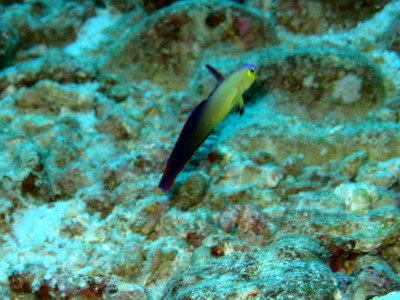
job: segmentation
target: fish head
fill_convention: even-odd
[[[248,89],[252,84],[255,80],[257,75],[257,70],[255,65],[251,64],[245,64],[236,71],[236,72],[240,74],[241,81],[240,85],[244,91],[245,90]]]

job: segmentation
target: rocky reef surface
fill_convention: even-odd
[[[400,284],[400,2],[395,0],[290,1],[286,0],[196,1],[86,0],[64,1],[36,0],[0,0],[0,299],[352,299],[399,299]],[[216,83],[203,64],[210,64],[227,75],[246,62],[257,65],[257,80],[245,94],[246,109],[243,116],[230,114],[213,132],[180,175],[170,192],[164,193],[157,187],[168,156],[190,111],[211,92]]]

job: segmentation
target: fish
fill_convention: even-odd
[[[256,66],[252,64],[245,64],[227,77],[225,77],[213,67],[209,65],[205,65],[215,78],[217,80],[217,84],[207,98],[199,103],[190,114],[184,125],[167,162],[164,172],[158,186],[165,192],[168,192],[173,185],[177,177],[190,160],[193,155],[208,137],[212,131],[229,113],[236,105],[236,112],[243,116],[245,106],[242,94],[252,85],[256,78]]]

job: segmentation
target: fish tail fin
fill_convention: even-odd
[[[169,170],[166,170],[163,175],[160,181],[158,186],[165,192],[168,192],[173,185],[176,179],[176,178],[179,173],[170,174]]]
[[[185,166],[190,160],[193,155],[208,136],[211,131],[202,133],[202,127],[205,125],[201,117],[204,112],[204,110],[207,100],[203,100],[192,112],[189,117],[184,126],[168,160],[166,168],[160,181],[159,186],[165,193],[171,188],[174,183],[176,178]]]

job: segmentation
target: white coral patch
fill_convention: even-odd
[[[334,98],[339,100],[342,104],[347,104],[355,102],[361,99],[360,91],[362,87],[362,79],[353,74],[348,74],[335,82],[333,94]]]

